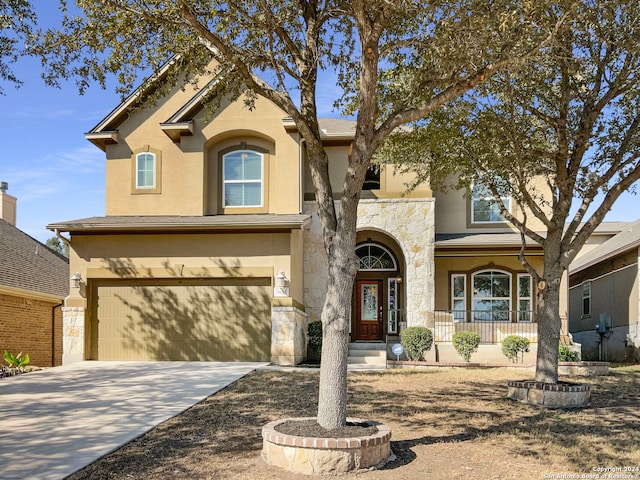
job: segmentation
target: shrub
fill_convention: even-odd
[[[530,342],[527,338],[515,335],[510,335],[505,338],[502,342],[502,350],[503,354],[513,362],[517,362],[518,358],[518,354],[522,353],[521,358],[521,364],[523,361],[524,353],[529,351]]]
[[[480,336],[478,333],[466,331],[462,331],[454,334],[453,337],[453,344],[456,350],[463,358],[465,362],[469,362],[472,354],[477,350],[480,343]]]
[[[314,321],[308,324],[308,340],[309,346],[313,349],[318,353],[321,353],[322,345],[322,321]]]
[[[564,362],[573,362],[578,361],[578,352],[571,349],[565,345],[560,345],[558,353],[558,360]]]
[[[17,369],[20,371],[24,371],[25,367],[30,363],[30,359],[28,354],[24,354],[21,352],[16,355],[11,354],[6,350],[4,350],[4,360],[8,363],[10,367]]]
[[[433,342],[433,336],[431,330],[425,327],[408,327],[400,332],[401,342],[409,359],[413,361],[418,361],[423,360],[424,352],[430,350]]]

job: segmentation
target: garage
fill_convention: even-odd
[[[91,330],[88,348],[93,358],[99,360],[269,361],[271,344],[271,278],[208,279],[120,280],[93,281],[90,286]]]

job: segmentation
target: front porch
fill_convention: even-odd
[[[533,312],[527,311],[496,311],[492,312],[467,310],[437,310],[427,313],[426,318],[426,326],[433,332],[433,345],[426,355],[425,361],[443,363],[463,363],[462,359],[453,346],[453,335],[458,332],[465,331],[474,332],[480,335],[480,344],[477,351],[471,357],[472,363],[504,364],[509,365],[513,363],[502,353],[501,344],[507,336],[516,335],[529,339],[530,343],[529,352],[525,352],[523,364],[534,364],[537,353],[538,331]],[[389,312],[387,316],[390,320],[388,330],[394,333],[387,335],[387,358],[395,361],[398,357],[391,352],[392,345],[400,342],[400,333],[407,325],[407,317],[411,314],[403,310],[395,310]]]

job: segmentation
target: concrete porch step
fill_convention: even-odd
[[[351,343],[349,346],[349,351],[348,364],[350,368],[355,368],[359,367],[364,368],[372,368],[370,367],[382,368],[386,368],[386,344],[382,343]]]

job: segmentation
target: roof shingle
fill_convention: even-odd
[[[69,294],[69,265],[68,260],[4,220],[0,220],[0,285],[40,293],[57,296],[62,299]]]

